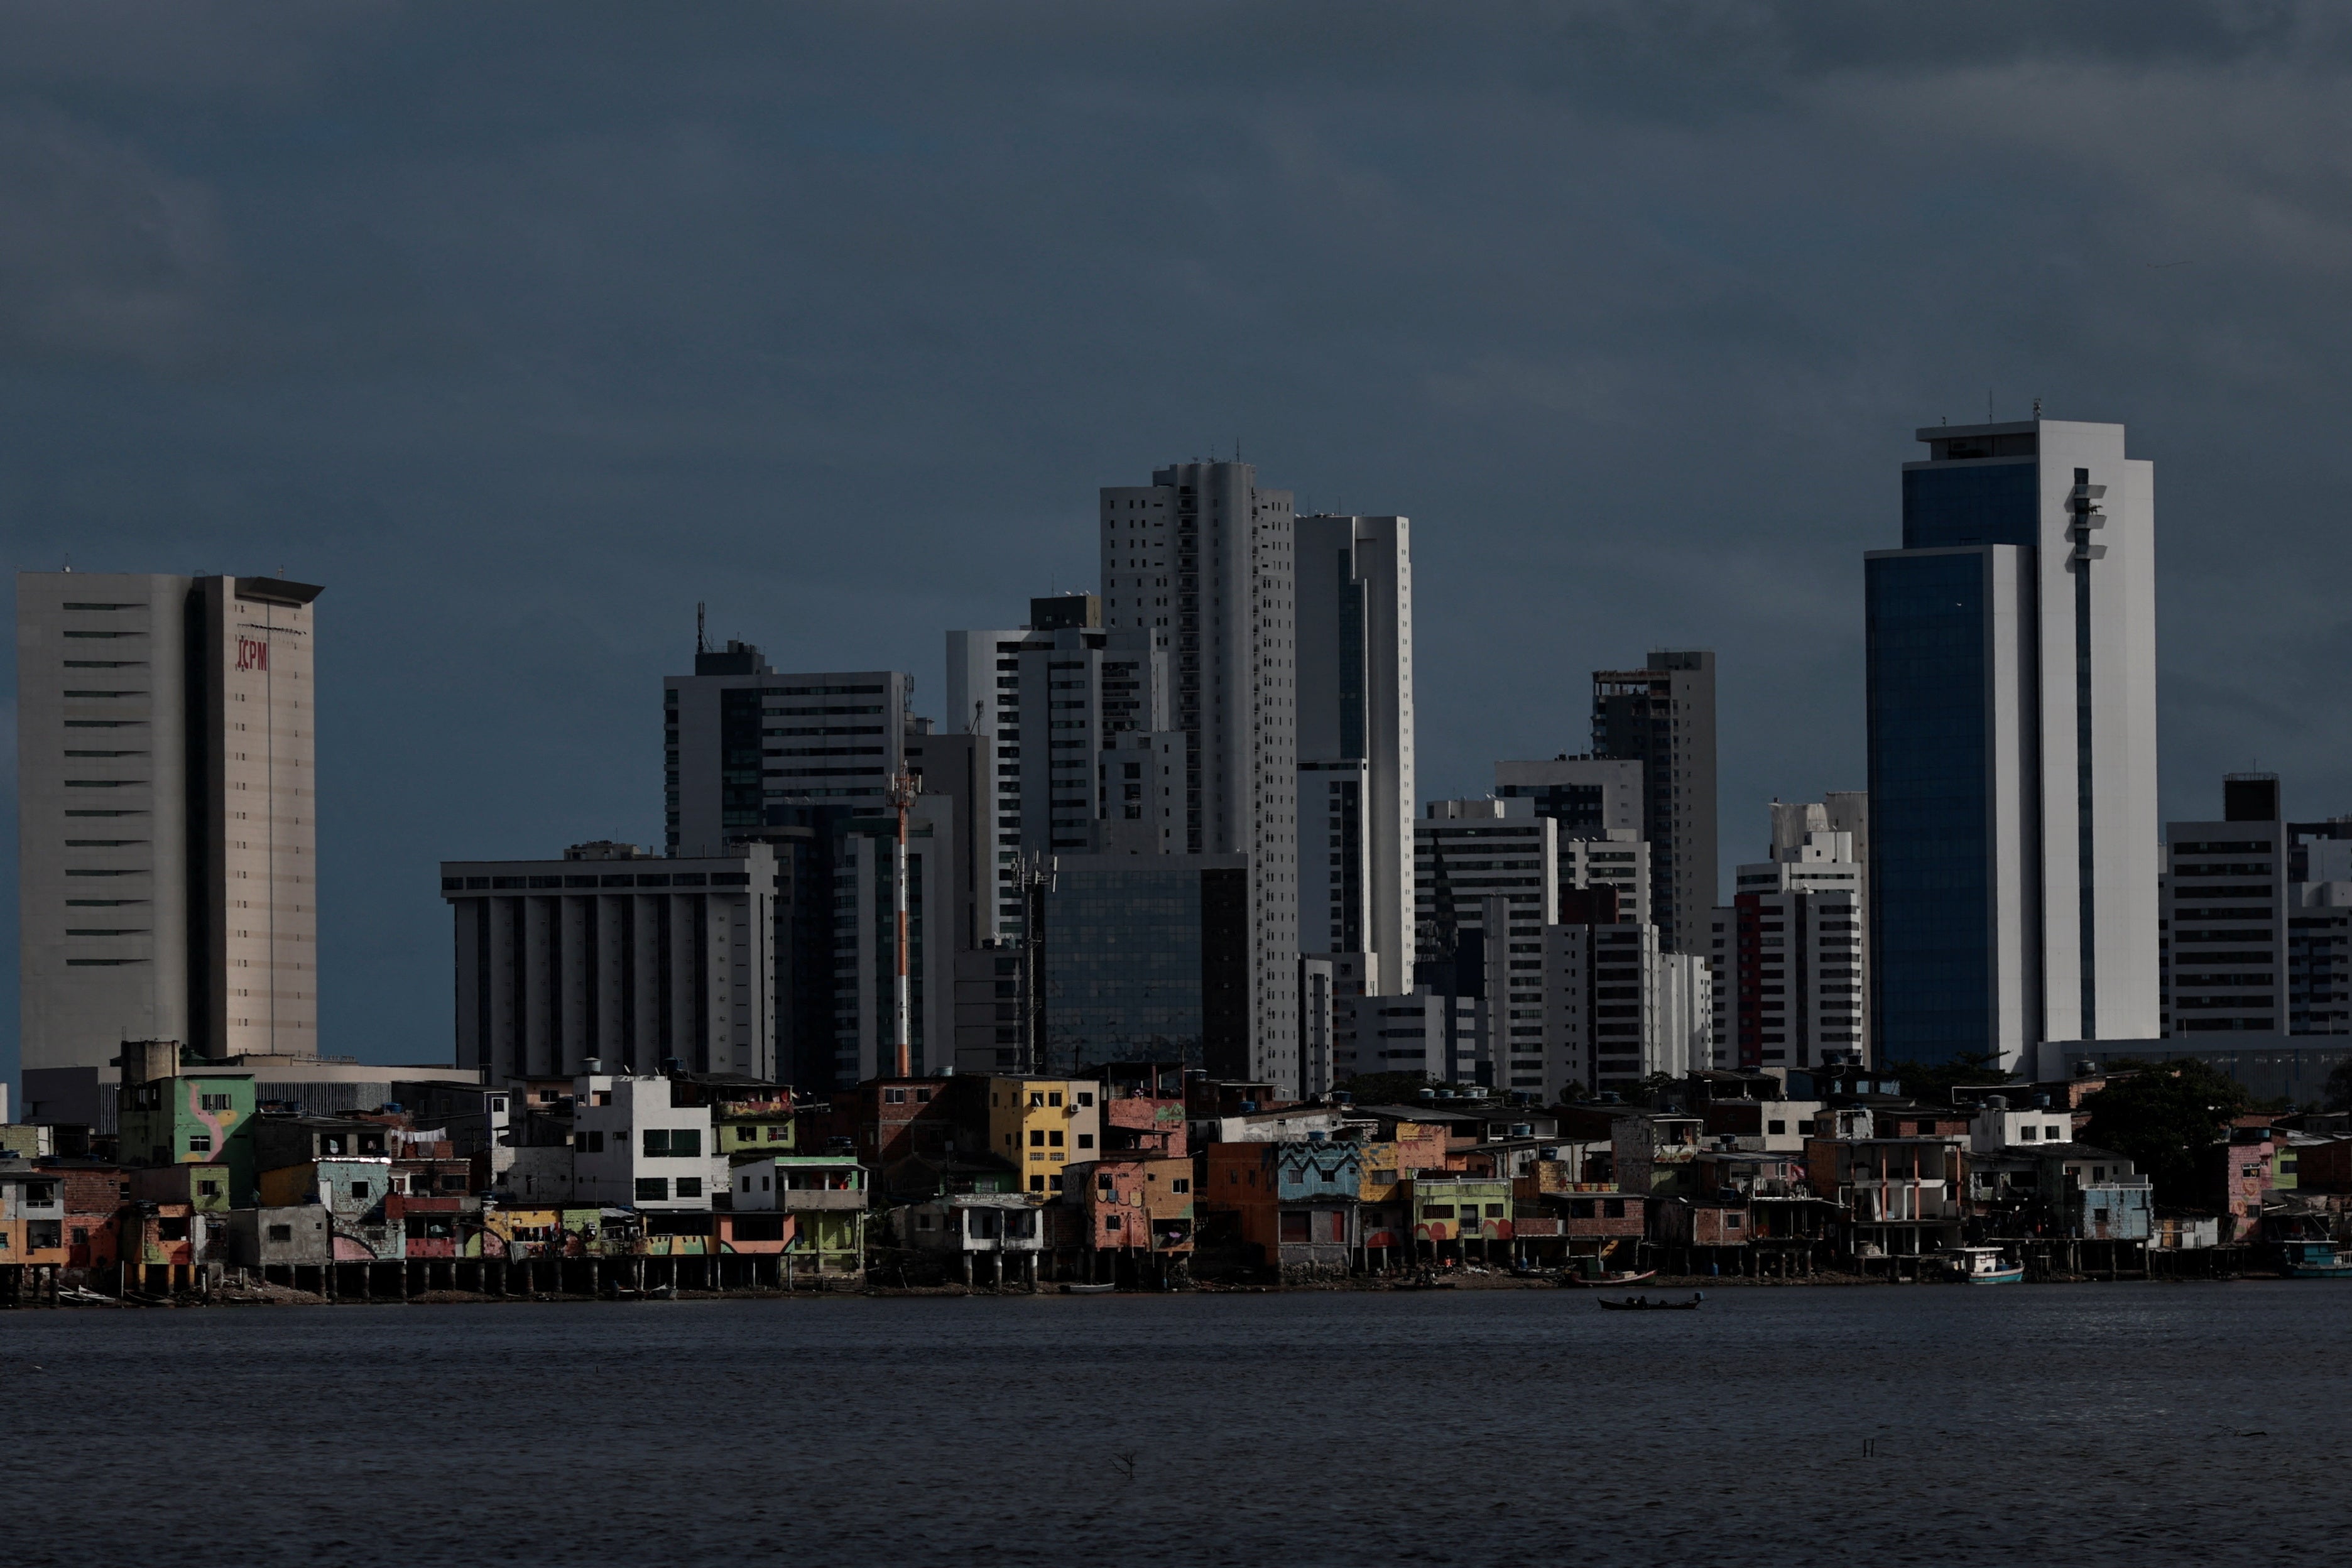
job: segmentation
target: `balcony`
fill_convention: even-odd
[[[858,1190],[788,1190],[780,1194],[782,1207],[788,1211],[856,1211],[866,1206],[866,1194]]]

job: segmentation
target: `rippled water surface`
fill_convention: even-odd
[[[9,1437],[0,1560],[14,1563],[2116,1563],[2317,1561],[2332,1552],[2352,1431],[2352,1283],[1722,1289],[1696,1314],[1603,1314],[1580,1291],[772,1301],[0,1313],[0,1416]]]

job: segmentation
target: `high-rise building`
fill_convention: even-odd
[[[1415,826],[1419,973],[1438,992],[1483,1003],[1476,1037],[1452,1040],[1446,1076],[1454,1082],[1478,1081],[1503,1088],[1514,1056],[1533,1057],[1543,1035],[1542,932],[1559,918],[1556,825],[1522,800],[1470,799],[1429,802]]]
[[[1866,870],[1870,858],[1868,795],[1863,791],[1827,792],[1821,802],[1771,802],[1769,806],[1771,858],[1778,862],[1790,859],[1784,852],[1804,846],[1811,835],[1828,831],[1849,835],[1853,853],[1850,858]]]
[[[1549,819],[1536,815],[1523,802],[1486,799],[1427,801],[1423,818],[1415,823],[1418,946],[1423,955],[1436,959],[1451,950],[1457,933],[1486,930],[1488,899],[1500,899],[1510,927],[1538,926],[1557,921],[1557,827]]]
[[[1649,846],[1652,884],[1650,910],[1666,951],[1703,952],[1709,930],[1709,912],[1717,901],[1716,665],[1712,651],[1652,651],[1643,669],[1593,672],[1592,756],[1640,761],[1644,768],[1643,837]]]
[[[1711,966],[1717,983],[1728,993],[1715,999],[1723,1025],[1716,1066],[1747,1070],[1866,1063],[1869,1054],[1865,945],[1862,894],[1853,886],[1833,889],[1790,877],[1779,887],[1744,888],[1717,917],[1725,946]]]
[[[316,799],[312,586],[276,578],[126,574],[20,573],[17,586],[21,1058],[30,1103],[53,1099],[46,1074],[115,1080],[111,1064],[126,1039],[173,1039],[206,1057],[318,1055]]]
[[[1979,1051],[2017,1065],[2042,1041],[2154,1037],[2158,1026],[2155,666],[2152,465],[2126,457],[2123,426],[2039,420],[1918,430],[1930,457],[1904,466],[1902,549],[1866,556],[1871,910],[1875,1050],[1888,1059],[1935,1061]]]
[[[1249,856],[1250,1077],[1294,1092],[1299,1081],[1297,1042],[1298,871],[1296,603],[1293,500],[1288,492],[1260,489],[1252,464],[1194,462],[1157,469],[1149,487],[1105,487],[1100,493],[1104,615],[1109,628],[1170,632],[1171,727],[1186,736],[1185,853]]]
[[[1144,758],[1108,759],[1103,752],[1167,730],[1167,632],[1154,628],[1104,629],[1098,595],[1067,595],[1033,601],[1031,626],[1008,630],[950,631],[947,636],[947,688],[950,724],[990,737],[993,759],[979,818],[989,829],[996,895],[983,912],[982,941],[992,942],[1022,936],[1024,915],[1018,893],[1016,866],[1022,854],[1094,853],[1106,847],[1102,822],[1153,822],[1152,831],[1120,833],[1121,847],[1184,852],[1156,808],[1183,790],[1181,777],[1153,775],[1146,793]]]
[[[2290,1033],[2352,1035],[2352,817],[2338,816],[2320,822],[2288,824],[2292,905],[2286,913]]]
[[[1706,957],[1666,952],[1658,928],[1638,922],[1561,923],[1545,928],[1540,947],[1544,1026],[1538,1053],[1514,1044],[1508,1086],[1559,1099],[1606,1091],[1628,1092],[1652,1075],[1682,1076],[1710,1064],[1712,1005],[1710,973]]]
[[[2223,820],[2167,824],[2166,868],[2162,880],[2161,993],[2168,1036],[2242,1031],[2276,1032],[2291,1028],[2284,988],[2288,982],[2289,910],[2300,903],[2289,877],[2290,837],[2275,774],[2232,774],[2224,781]]]
[[[1842,792],[1821,803],[1770,803],[1770,859],[1737,868],[1734,905],[1715,910],[1710,961],[1714,982],[1716,1066],[1747,1070],[1817,1067],[1826,1062],[1857,1064],[1869,1061],[1865,876],[1852,827],[1831,828],[1830,821],[1866,824],[1865,798],[1860,792]]]
[[[835,850],[832,999],[834,1049],[829,1088],[843,1089],[896,1070],[898,926],[895,901],[897,816],[894,811],[856,815],[845,825]],[[953,796],[927,793],[917,796],[908,813],[907,864],[909,1071],[918,1076],[940,1073],[956,1065],[957,868],[960,863]]]
[[[1641,837],[1645,803],[1643,786],[1643,763],[1635,760],[1561,756],[1546,761],[1501,761],[1495,763],[1496,798],[1528,801],[1536,816],[1549,818],[1557,825],[1558,885],[1561,891],[1605,885],[1618,889],[1628,919],[1645,923],[1653,921],[1651,846]]]
[[[1113,1062],[1180,1062],[1221,1079],[1248,1079],[1252,953],[1246,946],[1249,862],[1243,855],[1181,856],[1116,854],[1060,856],[1043,898],[1042,1059],[1049,1071],[1075,1074]]]
[[[671,1062],[689,1071],[776,1078],[782,1008],[778,985],[777,861],[766,845],[751,845],[725,857],[671,858],[624,844],[599,842],[571,847],[561,859],[442,863],[441,888],[454,922],[456,1060],[488,1079],[660,1072]]]
[[[718,855],[734,841],[766,826],[785,825],[812,806],[844,805],[870,811],[884,803],[888,780],[903,767],[913,682],[909,675],[892,671],[778,673],[755,646],[730,640],[721,649],[698,649],[694,675],[665,678],[666,842],[671,854]]]
[[[1410,531],[1405,517],[1318,514],[1297,519],[1296,640],[1300,941],[1311,952],[1369,953],[1372,994],[1400,994],[1412,984],[1414,916],[1412,819],[1415,795]]]

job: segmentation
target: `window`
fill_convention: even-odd
[[[1178,1194],[1189,1194],[1190,1186],[1189,1178],[1176,1178],[1171,1183],[1172,1191]]]
[[[364,1181],[355,1181],[349,1184],[351,1195],[355,1200],[366,1199],[371,1196],[371,1183]]]
[[[1773,1135],[1786,1134],[1787,1127],[1786,1120],[1772,1120],[1768,1122],[1767,1127],[1768,1133]]]
[[[165,1241],[184,1241],[190,1239],[190,1220],[183,1216],[160,1217],[157,1222],[157,1235],[159,1239]]]
[[[210,1153],[213,1149],[213,1139],[210,1133],[190,1134],[188,1141],[189,1152],[195,1153]]]
[[[1045,1099],[1043,1091],[1030,1093],[1029,1100],[1029,1106],[1034,1109],[1042,1109],[1045,1105]]]
[[[886,1089],[883,1092],[884,1102],[891,1104],[907,1103],[907,1091],[903,1089]]]
[[[1076,1146],[1082,1150],[1088,1150],[1094,1147],[1094,1135],[1089,1133],[1077,1133],[1076,1137]]]
[[[1485,1215],[1489,1218],[1499,1218],[1504,1216],[1504,1206],[1500,1204],[1486,1204],[1485,1208]]]
[[[585,1152],[602,1152],[604,1149],[604,1131],[597,1130],[586,1130],[579,1132],[575,1140],[578,1151]]]
[[[1450,1205],[1428,1204],[1423,1206],[1423,1215],[1424,1219],[1452,1219],[1454,1215],[1454,1206]]]
[[[1742,1217],[1738,1213],[1727,1211],[1724,1215],[1724,1226],[1727,1230],[1742,1228]]]
[[[1063,1132],[1057,1129],[1048,1132],[1047,1139],[1049,1146],[1058,1148],[1063,1147],[1065,1143],[1065,1137]]]
[[[2027,1124],[2021,1129],[2023,1141],[2037,1141],[2039,1134],[2039,1127],[2032,1124]]]
[[[198,1192],[200,1196],[215,1197],[220,1194],[220,1185],[216,1180],[200,1180],[198,1184]]]
[[[1047,1105],[1052,1108],[1062,1108],[1064,1098],[1061,1092],[1056,1091],[1047,1094]]]
[[[1284,1243],[1307,1243],[1310,1240],[1309,1228],[1310,1215],[1305,1212],[1296,1213],[1285,1213],[1280,1215],[1280,1241]]]
[[[643,1148],[645,1158],[698,1158],[700,1154],[699,1129],[686,1128],[682,1129],[647,1129],[643,1131]]]
[[[656,1177],[646,1177],[635,1180],[635,1197],[636,1202],[658,1202],[667,1201],[668,1196],[668,1183],[667,1178]]]
[[[1041,1174],[1030,1177],[1030,1190],[1034,1192],[1045,1192],[1045,1177]]]
[[[1075,1097],[1075,1104],[1081,1108],[1092,1107],[1094,1101],[1093,1094],[1089,1091],[1078,1091]]]
[[[702,1196],[703,1184],[701,1178],[681,1177],[676,1180],[676,1196],[680,1199],[698,1198]]]
[[[1045,1132],[1041,1130],[1032,1130],[1029,1134],[1029,1145],[1034,1148],[1041,1148],[1045,1146]]]
[[[232,1110],[232,1096],[226,1094],[201,1094],[199,1098],[200,1109],[205,1111],[225,1111]]]
[[[1620,1219],[1625,1217],[1625,1201],[1622,1198],[1602,1200],[1602,1218]]]

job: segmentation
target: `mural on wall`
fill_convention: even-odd
[[[178,1156],[183,1163],[207,1163],[227,1149],[229,1131],[246,1117],[235,1108],[232,1095],[218,1090],[209,1095],[205,1092],[209,1081],[202,1079],[184,1079],[179,1080],[189,1117],[210,1131],[209,1148],[200,1151],[193,1148]],[[204,1102],[209,1098],[216,1104],[209,1109]]]

